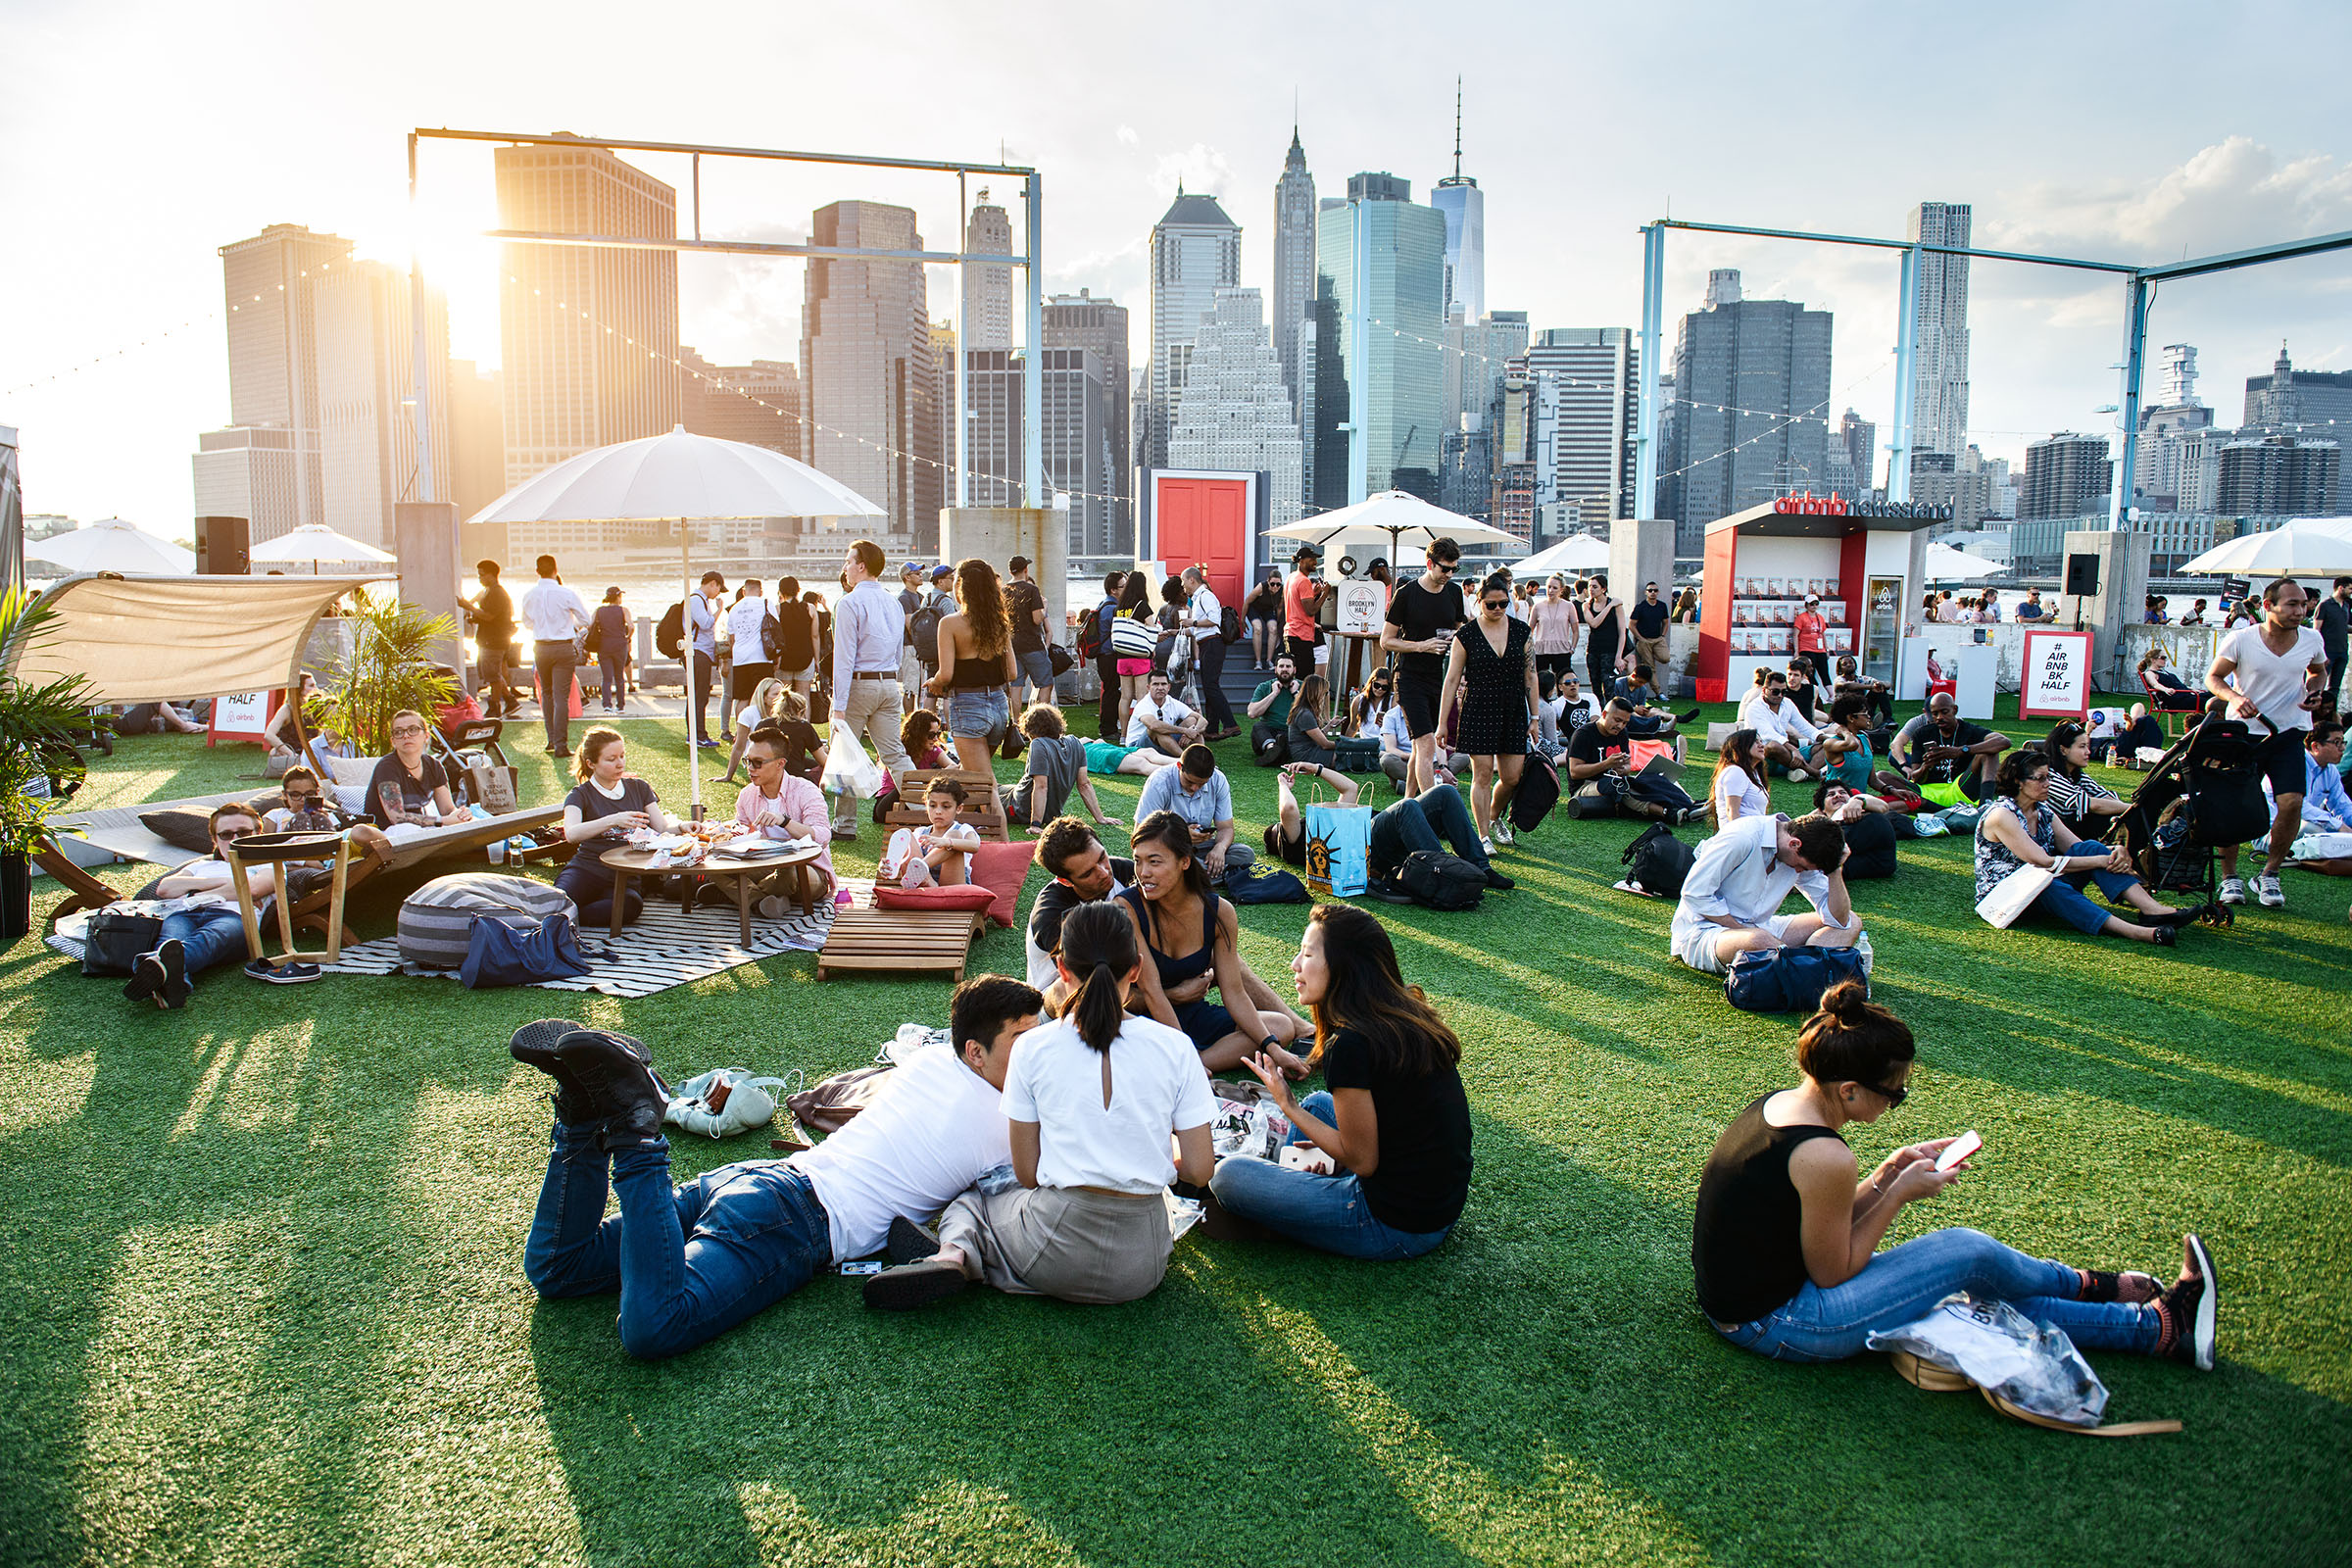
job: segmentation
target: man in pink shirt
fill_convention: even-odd
[[[1830,689],[1830,668],[1825,644],[1826,619],[1820,612],[1818,596],[1808,595],[1800,611],[1792,621],[1796,650],[1815,667],[1817,684],[1824,690]]]
[[[836,880],[830,857],[831,834],[827,804],[818,787],[785,768],[782,736],[764,724],[754,730],[746,755],[751,780],[738,797],[735,815],[737,827],[744,833],[779,841],[809,838],[819,847],[812,868],[823,879],[819,894],[829,896]],[[779,918],[785,911],[784,901],[773,893],[760,901],[762,918]]]

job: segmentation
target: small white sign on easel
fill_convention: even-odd
[[[1386,615],[1388,593],[1386,586],[1375,579],[1342,579],[1337,585],[1337,630],[1344,635],[1362,637],[1379,636]]]

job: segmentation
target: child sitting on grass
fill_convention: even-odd
[[[976,829],[957,820],[957,812],[967,800],[967,790],[959,780],[947,776],[930,782],[923,805],[930,822],[922,829],[902,828],[894,833],[877,871],[878,881],[895,881],[905,888],[964,886],[969,884],[969,856],[982,842]]]

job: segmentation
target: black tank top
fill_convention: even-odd
[[[1772,1126],[1763,1119],[1769,1093],[1750,1102],[1720,1136],[1704,1166],[1694,1217],[1692,1254],[1697,1298],[1706,1315],[1720,1323],[1739,1325],[1753,1321],[1790,1301],[1808,1280],[1801,1246],[1801,1198],[1788,1176],[1788,1156],[1797,1146],[1816,1138],[1840,1138],[1835,1130],[1818,1125]]]
[[[1001,656],[995,661],[976,657],[967,659],[958,652],[950,678],[950,689],[955,690],[986,690],[998,688],[1005,684]]]

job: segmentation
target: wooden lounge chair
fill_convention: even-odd
[[[884,825],[889,828],[928,826],[928,817],[921,804],[932,779],[955,778],[965,786],[968,798],[958,812],[958,820],[974,827],[985,841],[1009,842],[1009,826],[999,788],[993,774],[948,768],[911,770],[904,776],[885,812]]]
[[[816,956],[816,978],[821,981],[840,971],[946,971],[953,984],[962,981],[972,942],[986,921],[979,911],[885,909],[870,906],[836,906],[824,946]]]

